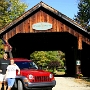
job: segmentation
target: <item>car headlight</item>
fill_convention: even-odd
[[[35,77],[33,75],[29,75],[29,79],[33,79]]]
[[[51,74],[50,73],[49,78],[53,78],[53,74]]]

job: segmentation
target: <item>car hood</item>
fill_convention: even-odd
[[[47,76],[51,73],[50,72],[43,70],[31,69],[24,69],[26,70],[21,70],[20,73],[21,75],[26,76],[32,74],[30,75],[39,76]]]

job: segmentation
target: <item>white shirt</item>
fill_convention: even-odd
[[[20,68],[16,65],[8,65],[7,70],[6,78],[15,78],[16,76],[16,70],[18,70]]]

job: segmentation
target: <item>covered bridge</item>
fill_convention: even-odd
[[[60,50],[64,52],[65,54],[67,70],[67,73],[70,75],[74,75],[76,72],[76,60],[80,60],[81,62],[81,69],[82,73],[86,76],[90,76],[90,72],[88,71],[87,73],[87,68],[89,71],[90,65],[90,36],[88,32],[77,23],[65,15],[46,4],[41,1],[41,2],[36,5],[26,12],[21,16],[0,30],[0,35],[2,39],[9,43],[12,47],[12,51],[13,57],[19,57],[30,58],[30,54],[35,51],[41,51]]]

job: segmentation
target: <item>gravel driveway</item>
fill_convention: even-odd
[[[84,83],[79,83],[75,82],[75,78],[67,77],[55,77],[56,81],[56,86],[52,88],[54,89],[51,90],[90,90],[90,86],[88,86]]]

